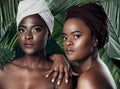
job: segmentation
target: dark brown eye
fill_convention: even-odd
[[[40,32],[41,30],[41,28],[39,27],[34,27],[33,30],[33,32]]]
[[[64,34],[62,37],[63,41],[67,40],[67,38]]]
[[[74,35],[74,39],[76,39],[80,37],[82,35],[78,34],[74,34],[73,37]]]
[[[21,27],[19,29],[18,27],[18,32],[22,33],[25,32],[25,29]]]

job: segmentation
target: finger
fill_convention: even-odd
[[[47,73],[45,77],[49,77],[54,71],[55,70],[50,70],[48,73],[48,75]]]
[[[51,81],[52,83],[55,82],[56,79],[58,75],[58,70],[54,70],[54,73]]]
[[[68,83],[69,81],[69,72],[68,68],[65,68],[64,72],[65,70],[65,82]]]
[[[64,75],[64,71],[63,67],[64,66],[60,67],[60,70],[58,78],[57,85],[60,85],[63,79]]]

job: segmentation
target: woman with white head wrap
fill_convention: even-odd
[[[20,2],[18,7],[18,11],[16,20],[17,22],[17,26],[18,26],[23,18],[30,15],[39,14],[45,22],[47,25],[51,33],[52,33],[54,25],[54,18],[45,1],[43,0],[24,0]]]
[[[52,33],[53,28],[54,24],[54,19],[49,9],[46,4],[43,0],[23,0],[25,1],[21,1],[18,7],[17,22],[17,27],[18,39],[20,46],[24,52],[25,53],[23,57],[18,58],[14,60],[10,63],[4,67],[4,72],[0,71],[0,89],[57,89],[72,89],[72,81],[71,81],[67,84],[64,83],[64,80],[60,86],[57,86],[56,81],[55,83],[51,83],[51,77],[49,78],[45,78],[45,76],[50,70],[53,64],[46,55],[45,46],[50,32]],[[49,32],[48,30],[49,28]]]
[[[18,27],[23,18],[27,17],[28,16],[36,14],[40,15],[46,24],[51,34],[52,34],[54,25],[54,18],[52,14],[45,1],[43,0],[24,0],[20,2],[18,8],[17,19],[16,17],[17,27]],[[62,54],[52,54],[54,55],[50,56],[50,60],[51,58],[54,62],[54,64],[52,68],[48,74],[46,76],[48,77],[52,72],[53,74],[53,70],[55,72],[53,77],[52,80],[53,83],[58,75],[58,71],[60,71],[59,74],[58,85],[61,83],[63,74],[65,72],[66,77],[65,82],[68,83],[68,74],[69,76],[68,72],[69,74],[68,70],[69,72],[68,68],[69,70],[68,66],[69,67],[67,63],[66,62],[65,56],[64,58]],[[53,43],[55,43],[54,40],[53,41],[52,39]],[[53,47],[48,48],[50,49]],[[64,69],[63,67],[64,65]]]

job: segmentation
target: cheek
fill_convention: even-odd
[[[86,45],[84,41],[80,40],[76,40],[74,43],[74,46],[77,51],[82,51],[80,50],[85,49],[85,45]]]
[[[63,42],[63,49],[65,50],[66,49],[65,42]]]
[[[34,36],[34,40],[38,46],[42,46],[41,47],[45,46],[47,41],[48,35],[44,34],[41,35],[41,34],[37,36],[35,34]]]
[[[24,36],[23,35],[19,35],[18,33],[18,40],[19,44],[22,44],[24,40]]]
[[[82,50],[87,49],[88,49],[92,47],[93,47],[92,38],[88,36],[84,36],[79,39],[75,41],[75,44],[76,48],[80,49],[84,49]]]
[[[90,55],[93,50],[93,46],[91,40],[85,40],[87,41],[80,40],[82,41],[78,41],[76,42],[74,47],[75,47],[77,58],[79,56],[84,57]]]

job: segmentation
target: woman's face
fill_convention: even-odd
[[[70,18],[72,19],[68,19],[64,24],[63,31],[63,44],[65,53],[68,59],[68,60],[73,61],[79,61],[87,59],[91,54],[93,51],[93,46],[95,46],[96,45],[92,35],[91,36],[91,31],[87,25],[81,20],[78,18]]]
[[[45,48],[48,36],[48,30],[46,25],[42,19],[39,15],[30,15],[32,16],[28,16],[23,19],[20,23],[18,27],[18,38],[20,46],[25,53],[26,54],[34,54],[44,51],[44,47]]]

